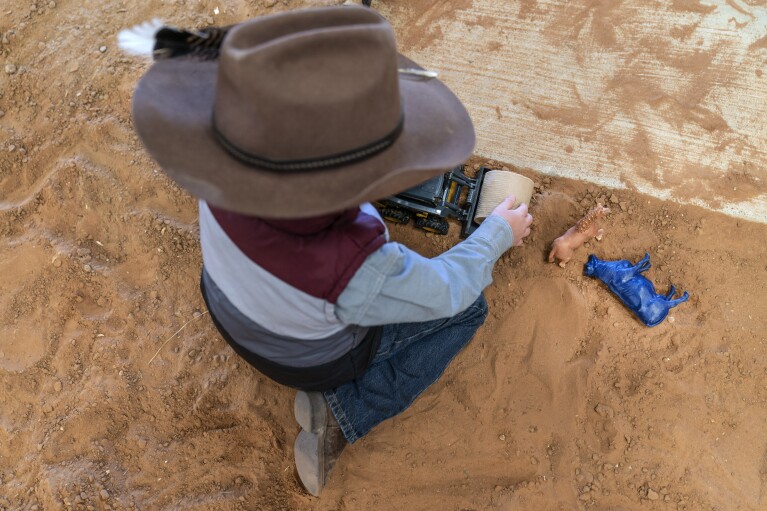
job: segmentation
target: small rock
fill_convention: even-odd
[[[53,263],[54,267],[58,268],[61,267],[62,263],[62,261],[58,258],[53,261]]]
[[[611,418],[614,416],[614,412],[612,408],[610,406],[602,404],[597,404],[594,409],[600,416],[605,417]]]
[[[619,205],[620,209],[625,212],[627,209],[627,203],[624,201],[623,201],[619,203]]]
[[[268,8],[272,8],[277,2],[277,0],[264,0],[263,3],[264,7]]]
[[[102,54],[103,53],[107,51],[107,46],[102,46],[104,45],[100,46],[99,50]]]
[[[59,393],[62,389],[62,384],[60,381],[56,381],[53,386],[55,391]]]
[[[0,111],[0,118],[2,118],[5,114],[5,112],[1,110]]]
[[[609,199],[610,202],[614,204],[618,204],[619,202],[617,195],[613,194],[612,194]]]
[[[498,436],[499,440],[504,441],[506,440],[506,438],[505,434],[502,434]]]
[[[85,272],[91,272],[92,270],[92,269],[91,265],[87,264],[84,264],[83,267],[82,267]]]
[[[16,147],[16,146],[12,144],[7,147],[8,152],[12,152],[15,151]]]
[[[45,413],[49,413],[53,411],[53,408],[51,404],[50,403],[46,403],[42,408],[43,412]]]
[[[648,489],[647,494],[647,498],[650,500],[658,500],[659,498],[659,494],[655,491],[652,489]]]
[[[51,1],[48,3],[48,7],[52,9],[56,7],[56,3],[55,1]]]
[[[6,74],[11,75],[15,74],[17,71],[17,67],[13,64],[6,64],[4,68]]]
[[[102,489],[100,492],[100,495],[103,500],[105,500],[109,499],[110,495],[108,491],[106,489]]]
[[[139,438],[137,442],[139,448],[144,449],[147,445],[147,440],[143,438]]]

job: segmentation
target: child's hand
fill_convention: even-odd
[[[531,231],[530,226],[534,218],[528,212],[528,205],[523,203],[515,209],[510,209],[513,205],[516,199],[514,195],[510,195],[493,210],[491,215],[498,215],[508,223],[512,230],[514,238],[514,242],[513,246],[519,246],[523,244],[523,239],[529,235]]]

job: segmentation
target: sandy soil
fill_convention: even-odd
[[[141,149],[130,122],[130,94],[145,65],[116,51],[115,34],[121,28],[157,16],[184,25],[233,22],[256,14],[305,5],[297,1],[273,2],[147,1],[138,6],[104,1],[6,2],[0,8],[0,404],[0,509],[287,510],[443,509],[450,510],[674,510],[757,510],[767,508],[767,376],[763,358],[767,333],[765,228],[693,207],[666,203],[629,191],[615,191],[518,169],[537,180],[534,232],[526,246],[502,257],[487,295],[492,312],[478,336],[416,405],[345,451],[322,498],[306,496],[295,482],[291,447],[297,428],[292,418],[292,391],[273,384],[239,360],[213,328],[196,287],[200,268],[195,201],[168,181]],[[648,250],[655,265],[647,274],[662,291],[672,282],[692,296],[657,327],[645,328],[598,282],[581,276],[583,262],[592,251],[603,258],[637,260]],[[550,242],[600,199],[613,207],[603,240],[580,250],[565,269],[544,262]],[[455,224],[449,237],[439,237],[399,225],[391,228],[393,238],[431,256],[458,242]]]

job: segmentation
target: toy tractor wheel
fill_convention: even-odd
[[[381,216],[386,220],[390,221],[394,223],[402,224],[406,224],[410,221],[411,217],[410,213],[401,209],[393,208],[384,208],[380,210]]]
[[[426,218],[417,218],[415,222],[415,226],[426,231],[442,235],[447,235],[449,228],[449,224],[445,219],[436,217],[428,217]]]

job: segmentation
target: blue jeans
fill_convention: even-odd
[[[469,308],[454,317],[426,322],[386,325],[383,330],[379,348],[369,367],[360,378],[323,393],[347,440],[352,444],[380,423],[400,413],[410,406],[418,396],[439,378],[452,360],[471,339],[484,321],[488,310],[483,294]]]

